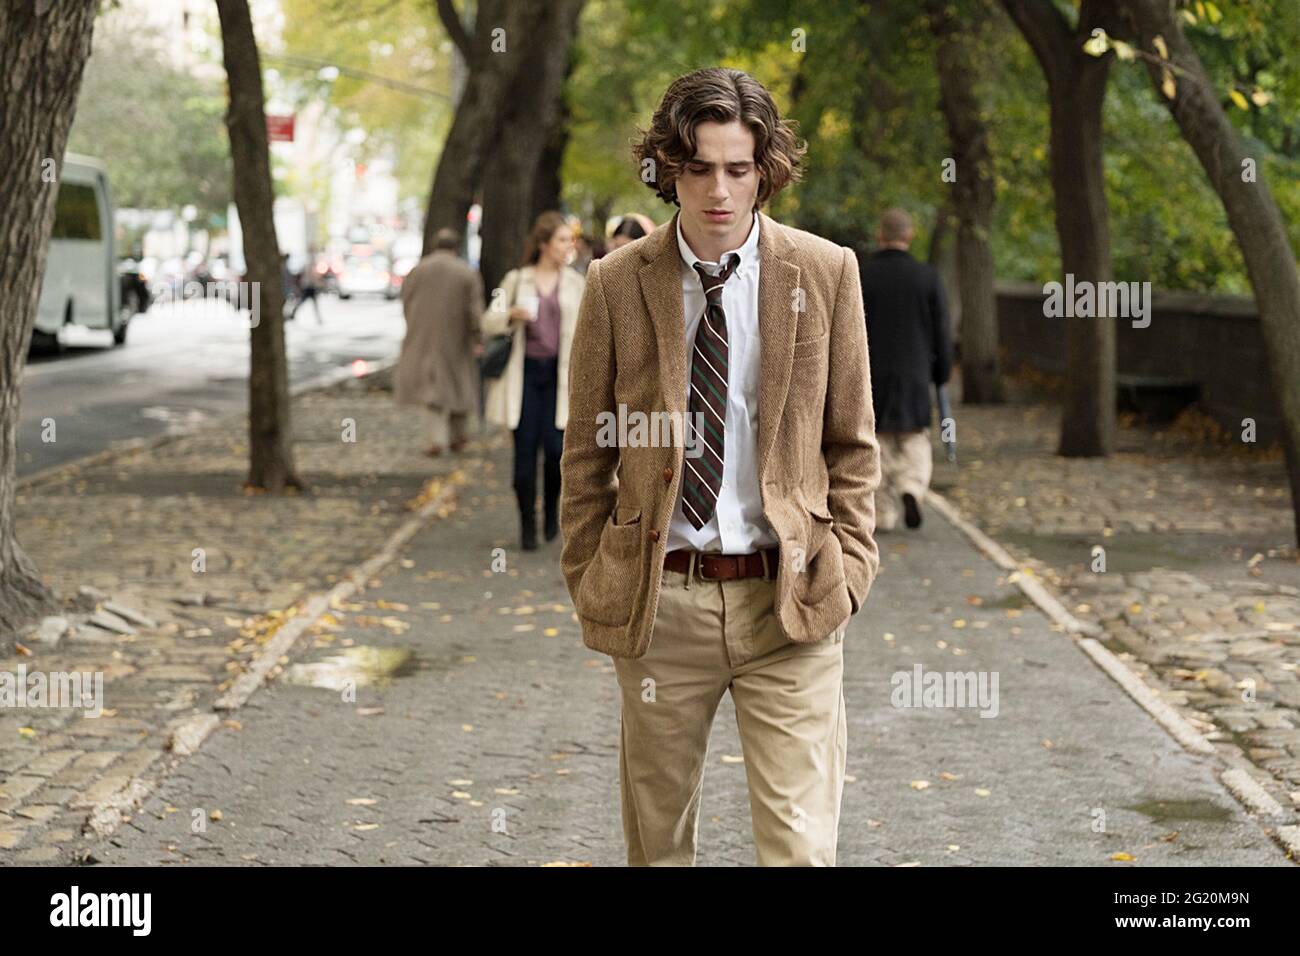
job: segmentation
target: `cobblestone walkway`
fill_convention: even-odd
[[[1054,455],[1060,410],[1045,404],[1018,404],[999,408],[961,407],[957,414],[961,452],[959,476],[937,459],[936,481],[970,519],[1049,582],[1076,616],[1104,628],[1104,641],[1212,740],[1238,745],[1263,772],[1257,777],[1284,807],[1300,807],[1300,562],[1294,548],[1290,502],[1281,455],[1243,444],[1219,444],[1184,426],[1157,431],[1136,426],[1120,429],[1119,452],[1109,459],[1064,459]]]
[[[290,499],[242,493],[247,458],[241,427],[228,420],[159,447],[69,470],[21,490],[19,537],[58,594],[65,596],[69,617],[106,607],[124,607],[140,614],[146,625],[117,620],[124,633],[82,624],[48,645],[32,634],[0,662],[0,672],[103,674],[104,715],[90,720],[71,708],[0,709],[0,860],[31,862],[66,858],[85,845],[81,832],[95,806],[132,798],[126,787],[134,776],[165,763],[173,728],[188,717],[205,712],[307,592],[327,590],[341,572],[378,551],[434,477],[446,480],[455,465],[422,457],[419,419],[394,407],[390,394],[354,382],[293,400],[297,463],[310,490]],[[355,420],[356,442],[343,441],[344,418]]]

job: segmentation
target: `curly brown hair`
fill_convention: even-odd
[[[696,149],[695,128],[702,120],[726,123],[738,120],[746,125],[755,137],[755,164],[760,180],[755,206],[762,207],[788,185],[802,178],[802,159],[807,150],[806,142],[796,137],[797,121],[782,119],[767,89],[750,75],[738,69],[715,67],[694,71],[675,80],[665,92],[647,130],[638,130],[642,138],[631,148],[641,170],[641,179],[664,200],[679,205],[675,183]]]

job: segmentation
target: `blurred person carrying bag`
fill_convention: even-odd
[[[517,330],[492,336],[486,340],[483,354],[478,358],[483,379],[497,379],[504,373],[510,357],[513,344],[513,338]],[[516,302],[519,278],[517,270],[512,270],[513,278],[508,294],[508,298],[503,307],[507,312]]]

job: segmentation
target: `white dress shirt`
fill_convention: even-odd
[[[758,472],[758,379],[760,367],[759,293],[759,218],[756,214],[746,241],[738,248],[723,253],[723,263],[734,253],[740,254],[740,265],[723,285],[722,303],[726,318],[728,345],[728,374],[722,482],[713,516],[701,529],[695,529],[683,512],[684,481],[680,483],[676,505],[669,527],[668,550],[691,549],[729,554],[748,553],[778,544],[778,538],[763,515]],[[689,372],[696,332],[706,308],[706,297],[694,264],[698,262],[712,275],[718,275],[722,264],[700,260],[691,250],[682,233],[678,215],[677,240],[680,253],[688,377],[685,407],[689,416]],[[688,444],[685,468],[699,459],[691,458]]]

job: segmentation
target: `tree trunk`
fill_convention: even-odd
[[[1300,545],[1300,279],[1295,252],[1290,244],[1286,225],[1258,166],[1258,156],[1250,156],[1227,115],[1197,53],[1186,39],[1167,0],[1135,0],[1124,8],[1127,21],[1132,25],[1140,49],[1158,58],[1153,39],[1162,36],[1172,62],[1184,72],[1175,74],[1175,95],[1171,101],[1159,91],[1164,71],[1157,61],[1146,64],[1160,99],[1164,101],[1221,200],[1231,228],[1240,247],[1252,286],[1268,355],[1270,373],[1283,419],[1283,435],[1295,520],[1296,541]],[[1245,174],[1248,166],[1253,167],[1253,179]]]
[[[982,0],[926,0],[931,29],[937,41],[936,55],[941,101],[957,171],[951,200],[958,219],[957,250],[959,296],[961,304],[962,402],[972,404],[997,404],[1004,400],[999,358],[993,258],[990,242],[995,196],[987,128],[976,91],[978,77],[971,45],[986,23],[987,10]]]
[[[566,123],[562,120],[555,124],[543,149],[536,168],[536,176],[532,191],[531,214],[530,220],[545,211],[560,208],[562,201],[562,183],[561,170],[564,152],[568,141],[568,131]]]
[[[256,308],[252,321],[249,387],[249,488],[278,492],[302,487],[294,469],[286,356],[283,331],[283,274],[273,218],[274,193],[271,177],[261,67],[247,0],[217,0],[229,94],[227,121],[233,172],[233,191],[242,229],[249,300]]]
[[[543,155],[560,119],[563,89],[577,18],[584,0],[555,0],[538,33],[530,40],[528,52],[502,109],[504,115],[498,142],[484,169],[482,247],[480,267],[485,287],[492,290],[508,270],[518,264],[524,241],[535,213],[534,192]]]
[[[467,35],[451,2],[439,2],[438,11],[450,35],[462,49],[468,69],[468,77],[434,176],[424,222],[424,255],[433,251],[433,238],[439,228],[448,227],[464,233],[467,215],[491,148],[497,145],[510,91],[521,64],[530,52],[548,5],[539,3],[510,3],[505,0],[480,0],[473,35]]]
[[[569,130],[571,111],[563,94],[575,64],[572,45],[570,46],[565,72],[560,84],[560,93],[557,98],[557,113],[538,162],[532,202],[532,219],[548,210],[559,209],[562,203],[562,167],[565,149],[569,140]]]
[[[54,596],[15,537],[16,433],[20,408],[20,388],[46,263],[56,204],[57,180],[76,106],[85,63],[90,54],[97,0],[59,0],[55,2],[9,3],[0,19],[0,159],[0,317],[0,641],[11,635],[18,627],[52,607]]]
[[[1056,7],[1041,0],[1002,0],[1003,5],[1034,51],[1047,80],[1051,119],[1050,169],[1063,274],[1073,275],[1075,281],[1108,282],[1112,277],[1108,215],[1103,166],[1102,109],[1112,54],[1095,57],[1083,52],[1082,45],[1110,9],[1108,3],[1083,0],[1077,28],[1072,31]],[[1114,450],[1116,409],[1115,317],[1099,316],[1052,320],[1066,323],[1067,347],[1066,391],[1058,452],[1067,457],[1106,456]]]
[[[937,213],[927,252],[927,263],[938,271],[942,281],[949,310],[950,328],[959,358],[962,332],[961,318],[962,308],[960,293],[960,269],[954,228],[956,217],[950,194]]]

